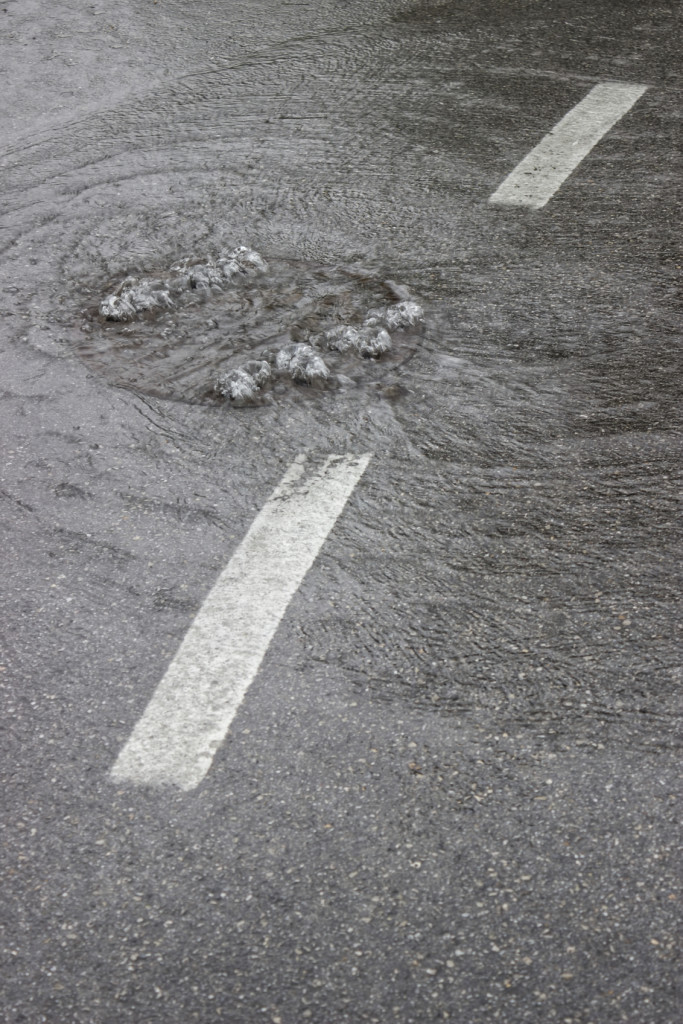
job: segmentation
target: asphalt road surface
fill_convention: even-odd
[[[8,1024],[432,1024],[547,1024],[673,1024],[681,1018],[676,982],[680,878],[680,647],[677,642],[680,329],[677,181],[680,168],[680,10],[674,2],[475,0],[465,3],[364,2],[3,0],[0,10],[0,434],[2,441],[2,915],[0,1019]],[[166,306],[110,322],[98,310],[124,279],[189,281],[241,244],[263,255],[269,270],[221,289],[190,287]],[[215,393],[215,377],[310,342],[331,369],[324,381],[275,377],[246,405]],[[380,359],[320,349],[319,337],[404,299],[422,306],[425,325],[396,331]]]

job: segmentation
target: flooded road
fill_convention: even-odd
[[[479,3],[274,3],[268,0],[43,5],[5,0],[1,23],[0,300],[3,574],[3,1019],[9,1022],[140,1023],[528,1022],[674,1024],[675,900],[681,873],[675,773],[680,757],[681,648],[676,634],[680,552],[680,254],[676,188],[681,90],[674,5]],[[204,780],[188,793],[113,781],[110,771],[210,592],[288,468],[303,456],[314,474],[333,456],[369,456],[367,467],[288,606]],[[648,87],[540,210],[488,202],[507,175],[599,83]],[[141,285],[165,299],[111,319],[102,303]],[[220,381],[265,363],[264,380],[244,402]],[[278,370],[298,345],[326,364],[328,375]],[[257,275],[218,272],[242,245],[265,260]],[[406,302],[420,304],[423,320],[386,331],[388,311]],[[373,319],[373,349],[338,340]]]

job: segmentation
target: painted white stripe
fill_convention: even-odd
[[[166,673],[110,772],[113,780],[151,786],[171,784],[186,790],[194,789],[205,776],[239,706],[260,665],[288,605],[370,461],[371,454],[330,456],[320,470],[306,474],[303,455],[294,462],[255,520],[203,604]]]
[[[543,207],[572,172],[600,140],[647,90],[647,86],[622,83],[604,83],[594,87],[515,168],[489,199],[490,203],[537,208]]]

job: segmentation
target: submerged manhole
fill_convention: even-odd
[[[234,405],[264,401],[295,386],[328,389],[378,380],[413,354],[422,321],[421,311],[404,288],[358,267],[318,265],[310,262],[278,259],[263,260],[258,254],[242,247],[217,257],[184,260],[163,271],[106,283],[96,305],[86,311],[78,354],[94,370],[114,383],[143,393],[190,402],[224,401]]]

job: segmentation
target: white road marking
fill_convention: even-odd
[[[489,203],[537,208],[543,207],[577,166],[600,140],[647,90],[647,86],[622,83],[604,83],[594,87],[515,168],[489,199]]]
[[[306,475],[303,455],[292,464],[248,531],[198,613],[166,673],[110,772],[115,781],[151,786],[172,784],[186,791],[195,788],[205,776],[289,604],[370,461],[371,454],[330,456],[320,470]]]

